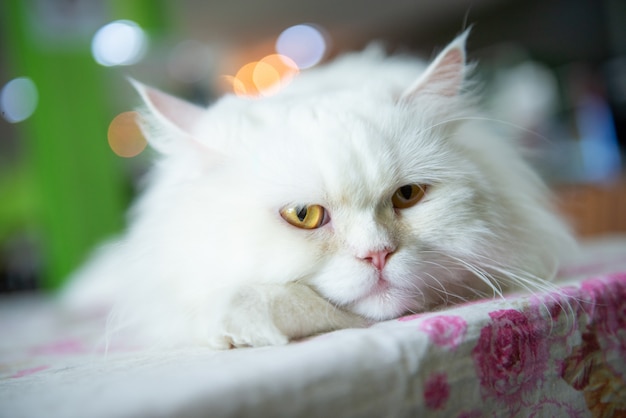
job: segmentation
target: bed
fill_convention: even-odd
[[[0,301],[0,417],[8,417],[356,417],[402,417],[406,416],[459,417],[507,416],[540,417],[626,417],[626,237],[609,237],[584,244],[580,257],[562,268],[557,291],[532,295],[515,294],[503,299],[477,301],[435,312],[406,316],[364,329],[341,330],[276,347],[212,351],[199,347],[180,349],[154,350],[123,340],[104,348],[102,341],[104,317],[71,318],[44,296],[27,295],[6,297]]]

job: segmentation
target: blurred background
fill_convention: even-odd
[[[0,292],[56,289],[97,243],[120,231],[124,225],[124,213],[147,166],[149,153],[134,123],[133,108],[140,102],[127,81],[128,76],[203,105],[226,93],[269,96],[288,83],[292,77],[345,51],[360,49],[373,40],[382,40],[390,52],[412,52],[429,58],[469,25],[474,25],[468,43],[470,59],[480,62],[477,77],[485,94],[484,106],[492,110],[504,135],[521,135],[530,150],[530,158],[557,193],[560,207],[582,237],[626,231],[626,186],[622,167],[626,125],[626,4],[623,0],[375,0],[254,0],[1,0],[0,11]]]

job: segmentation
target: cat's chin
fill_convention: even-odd
[[[416,312],[419,308],[415,299],[407,295],[407,290],[394,287],[388,282],[381,280],[373,288],[370,292],[350,304],[348,310],[368,319],[379,321],[386,320],[399,317],[409,312]]]

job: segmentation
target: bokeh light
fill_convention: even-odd
[[[108,134],[108,143],[114,153],[121,157],[130,158],[138,155],[146,148],[147,142],[137,122],[138,118],[137,112],[133,111],[128,111],[120,114],[115,117],[109,125]]]
[[[260,60],[260,62],[267,64],[274,68],[275,71],[277,71],[280,77],[280,82],[282,88],[291,82],[295,75],[299,74],[299,69],[297,65],[293,60],[286,56],[278,54],[272,54],[267,56]]]
[[[147,47],[147,38],[144,31],[134,22],[127,20],[119,20],[110,23],[104,26],[97,31],[92,40],[91,48],[94,59],[100,64],[106,66],[131,65],[141,60],[145,54]]]
[[[30,117],[34,112],[38,103],[38,92],[34,83],[30,78],[24,77],[19,77],[8,82],[2,89],[0,93],[0,110],[4,118],[11,123],[18,123]]]
[[[260,94],[254,83],[253,78],[253,73],[256,66],[258,62],[257,61],[246,64],[240,68],[232,81],[233,83],[233,89],[235,93],[239,96],[254,96]]]
[[[299,71],[295,63],[289,58],[277,54],[273,54],[265,57],[261,60],[249,63],[241,67],[234,77],[226,77],[231,83],[235,94],[242,96],[270,96],[276,93],[290,83],[293,78]]]
[[[276,69],[271,65],[260,60],[254,67],[252,74],[252,80],[259,93],[264,96],[268,96],[277,92],[280,87],[280,75]]]
[[[292,59],[300,69],[306,69],[314,66],[322,60],[326,52],[327,48],[326,38],[323,33],[318,27],[308,24],[300,24],[285,29],[279,36],[276,42],[276,51],[280,54],[288,57]]]

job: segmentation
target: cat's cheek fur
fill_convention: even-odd
[[[335,257],[327,263],[312,277],[306,282],[319,292],[319,293],[339,306],[344,306],[365,295],[372,289],[378,279],[377,274],[363,263],[359,263],[348,256],[349,257]]]

